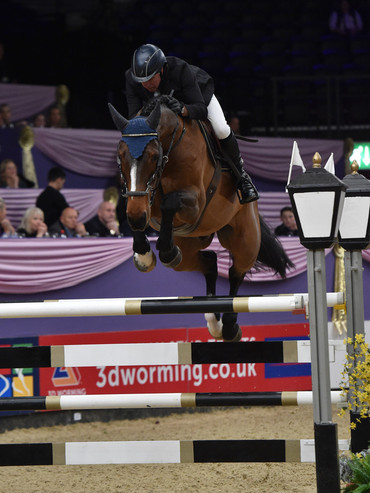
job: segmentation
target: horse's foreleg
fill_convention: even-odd
[[[134,264],[139,271],[144,272],[149,272],[155,268],[156,262],[156,258],[151,248],[150,243],[147,238],[144,232],[138,231],[133,231],[133,248],[134,254],[133,261],[134,259]]]
[[[159,257],[162,263],[167,267],[171,267],[173,268],[180,264],[182,257],[181,250],[173,243],[173,220],[175,215],[180,209],[182,205],[180,193],[174,192],[164,196],[161,205],[161,210],[162,214],[161,225],[158,239],[156,243],[157,250],[159,251]]]
[[[241,339],[242,333],[240,327],[237,322],[238,313],[224,313],[222,317],[222,338],[227,342],[237,342]],[[244,278],[245,273],[239,273],[233,265],[229,270],[229,281],[230,285],[229,296],[236,296],[239,288]]]

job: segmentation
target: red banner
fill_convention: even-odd
[[[40,395],[135,393],[196,392],[235,392],[311,390],[310,364],[266,364],[240,363],[238,364],[178,365],[120,367],[41,368],[39,374],[39,385]],[[153,330],[52,336],[39,336],[39,345],[104,344],[122,343],[175,342],[214,342],[206,328],[182,328]],[[308,324],[301,324],[254,326],[243,327],[243,341],[260,341],[290,339],[304,339],[308,337],[309,328]]]

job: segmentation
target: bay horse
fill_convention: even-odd
[[[160,96],[143,108],[140,115],[127,121],[109,102],[109,108],[112,118],[122,137],[118,145],[117,160],[127,199],[126,211],[128,223],[133,232],[134,265],[142,272],[149,272],[156,266],[156,259],[144,231],[150,225],[159,232],[156,245],[161,263],[178,271],[199,271],[205,276],[207,297],[216,295],[217,257],[214,251],[204,251],[210,244],[216,232],[220,244],[231,253],[232,265],[229,270],[229,296],[236,296],[245,275],[256,263],[270,267],[284,278],[287,268],[293,265],[279,242],[259,215],[257,201],[241,205],[236,192],[235,179],[230,172],[222,172],[219,160],[212,159],[206,140],[197,121],[180,117],[166,106],[171,96]],[[205,314],[209,332],[213,337],[227,341],[240,341],[241,335],[236,313],[224,313],[221,320],[220,314]]]

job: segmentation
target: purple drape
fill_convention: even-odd
[[[28,118],[44,110],[56,102],[56,86],[40,86],[36,85],[14,84],[0,83],[0,104],[5,103],[9,104],[11,109],[12,119],[13,122]]]
[[[35,293],[54,290],[73,286],[104,273],[112,269],[132,256],[132,240],[95,238],[83,239],[1,239],[0,279],[0,293]]]
[[[116,152],[120,134],[117,130],[61,129],[35,128],[35,146],[47,156],[61,166],[83,175],[112,177],[117,173]],[[256,143],[247,143],[239,140],[240,149],[248,171],[255,176],[274,181],[286,183],[288,175],[294,138],[273,138],[263,137]],[[311,167],[312,159],[315,152],[320,152],[324,165],[333,151],[335,163],[343,156],[343,142],[339,140],[299,139],[298,144],[302,158],[307,168]],[[303,171],[298,168],[294,167],[292,176]]]
[[[107,177],[115,176],[117,172],[117,164],[116,151],[120,136],[119,131],[101,130],[39,128],[35,128],[35,146],[48,157],[61,166],[77,173],[84,175]]]
[[[0,293],[40,293],[73,286],[100,275],[108,271],[132,258],[132,238],[121,239],[90,238],[86,239],[0,239],[1,254],[0,259]],[[306,249],[302,247],[297,238],[281,238],[282,244],[289,256],[295,264],[295,268],[288,273],[288,279],[306,271]],[[219,265],[218,270],[220,276],[227,277],[230,264],[229,254],[220,245],[215,239],[210,247],[217,252]],[[274,276],[271,271],[265,271],[257,272],[253,271],[246,277],[245,282],[259,282],[280,280],[280,276]],[[370,261],[369,251],[364,251],[364,259]],[[153,249],[156,238],[151,238]]]
[[[289,168],[294,140],[296,139],[303,162],[308,169],[312,166],[312,159],[315,152],[319,152],[322,158],[323,167],[332,152],[334,156],[334,161],[336,164],[343,154],[343,141],[339,140],[330,140],[295,138],[261,137],[257,143],[249,143],[239,140],[238,143],[248,172],[258,177],[274,181],[287,182]],[[302,169],[294,165],[292,176],[302,173]]]

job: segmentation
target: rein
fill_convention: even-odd
[[[124,134],[125,137],[142,137],[155,136],[158,143],[159,149],[159,156],[157,162],[156,169],[147,182],[145,191],[127,191],[127,184],[119,164],[120,173],[123,184],[121,192],[122,196],[126,198],[130,197],[150,195],[150,206],[152,206],[156,192],[159,186],[161,176],[168,161],[170,152],[177,146],[179,145],[186,131],[184,120],[183,123],[183,127],[179,138],[175,143],[175,139],[179,126],[179,118],[177,118],[176,125],[172,133],[170,144],[165,155],[163,152],[163,148],[157,132],[140,133],[130,134]],[[133,163],[138,160],[133,159]]]

